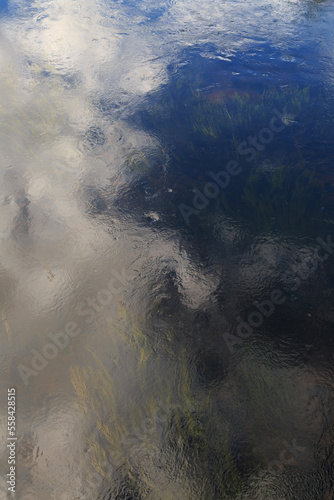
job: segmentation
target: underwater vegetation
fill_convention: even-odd
[[[227,92],[219,91],[219,84],[211,91],[203,87],[204,82],[199,82],[195,91],[193,83],[190,87],[189,80],[181,78],[171,84],[149,102],[149,106],[141,111],[140,118],[142,122],[147,129],[157,134],[167,142],[173,143],[176,158],[178,154],[189,154],[191,149],[199,152],[202,148],[215,147],[215,154],[224,154],[227,160],[235,158],[240,141],[244,140],[244,134],[255,134],[259,129],[268,126],[273,109],[277,109],[287,116],[287,125],[294,123],[297,116],[303,120],[306,114],[306,109],[311,97],[311,92],[309,87],[290,86],[282,89],[272,85],[264,89],[259,89],[255,92],[250,88],[232,88]]]
[[[268,172],[255,169],[251,169],[241,189],[232,197],[222,195],[216,202],[215,209],[220,210],[227,214],[237,213],[241,220],[252,225],[253,233],[263,233],[278,230],[288,235],[297,231],[314,236],[319,230],[319,221],[323,215],[323,206],[325,202],[325,196],[314,185],[315,174],[302,164],[292,166],[288,165],[278,165]],[[310,200],[318,193],[316,204],[311,204]]]
[[[314,101],[318,98],[313,87],[293,85],[280,87],[271,84],[264,88],[231,86],[226,90],[217,83],[212,90],[205,87],[204,75],[198,75],[190,86],[189,75],[172,82],[149,99],[147,105],[133,117],[134,123],[140,122],[141,126],[159,140],[162,153],[156,156],[138,153],[127,162],[127,168],[140,174],[145,190],[140,186],[134,186],[116,200],[121,209],[129,207],[128,196],[138,207],[138,211],[131,204],[131,210],[136,216],[148,206],[157,216],[163,225],[171,225],[182,230],[185,235],[196,237],[197,242],[205,240],[211,232],[212,221],[217,214],[231,215],[252,225],[253,230],[257,232],[276,230],[291,232],[305,230],[309,232],[319,229],[319,221],[332,204],[331,182],[314,163],[314,157],[323,146],[315,138],[320,136],[329,143],[329,117],[321,121]],[[237,161],[242,169],[242,173],[203,208],[198,215],[192,215],[190,225],[186,226],[178,207],[182,203],[192,207],[194,189],[202,192],[207,182],[212,181],[208,172],[220,172],[230,160]],[[273,109],[279,110],[284,116],[285,130],[275,135],[273,140],[257,153],[255,158],[248,162],[240,152],[240,144],[251,136],[256,136],[261,129],[268,127],[273,114]],[[315,141],[309,148],[306,133],[309,128]],[[156,193],[148,199],[144,192]],[[315,120],[318,129],[313,129]],[[314,120],[310,121],[310,112]]]
[[[110,348],[115,356],[113,370],[108,369],[106,365],[94,352],[90,352],[89,366],[73,366],[71,372],[72,383],[76,394],[76,404],[86,425],[87,455],[87,477],[95,479],[96,495],[104,495],[97,498],[141,498],[145,499],[194,498],[208,499],[217,498],[233,498],[243,489],[242,475],[231,447],[230,425],[226,419],[222,419],[214,408],[209,394],[205,397],[199,393],[194,384],[190,366],[185,352],[179,351],[177,357],[167,359],[151,349],[145,334],[129,312],[121,306],[119,311],[120,325],[109,325]],[[118,355],[124,361],[124,356],[128,361],[128,376],[133,386],[130,390],[134,399],[124,406],[118,385],[116,365]],[[154,387],[148,394],[144,387],[149,386],[147,378],[151,381],[154,376]],[[101,478],[101,482],[96,481],[96,477]]]

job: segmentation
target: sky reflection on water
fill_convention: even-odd
[[[332,238],[333,222],[333,2],[295,1],[183,1],[157,2],[19,2],[0,4],[0,114],[1,165],[0,170],[0,221],[1,397],[3,402],[9,385],[18,388],[18,465],[17,498],[24,500],[172,499],[330,499],[333,495],[333,252],[318,243]],[[237,161],[243,171],[187,223],[180,210],[180,202],[192,207],[195,193],[203,193],[211,172],[220,172],[229,161]],[[250,163],[239,151],[240,144],[270,125],[274,108],[283,114],[284,129],[258,151]],[[240,329],[263,301],[267,301],[261,324]],[[268,306],[278,289],[286,300]],[[2,475],[0,497],[6,499],[6,482]],[[6,471],[6,451],[4,446],[0,461]],[[6,430],[2,422],[1,435],[5,444]],[[323,260],[315,257],[318,246]]]

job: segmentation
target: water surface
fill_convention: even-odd
[[[333,497],[333,355],[334,233],[333,156],[334,14],[333,1],[175,1],[82,2],[14,1],[0,3],[1,120],[0,209],[1,240],[0,261],[2,455],[1,499],[12,498],[7,495],[6,402],[8,386],[17,388],[17,498],[24,500],[293,499],[328,500]]]

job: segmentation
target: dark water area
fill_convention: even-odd
[[[13,1],[0,4],[0,237],[0,349],[1,468],[0,499],[45,500],[213,500],[329,500],[334,498],[334,179],[333,175],[334,75],[334,5],[332,1],[210,1],[83,2]]]

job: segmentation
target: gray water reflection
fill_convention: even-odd
[[[1,74],[0,113],[1,158],[0,211],[1,402],[5,402],[8,385],[18,388],[18,459],[17,498],[24,500],[159,499],[276,499],[330,499],[333,495],[333,340],[333,264],[331,254],[311,271],[305,270],[305,262],[312,260],[319,236],[326,240],[333,228],[328,160],[331,156],[330,129],[322,122],[312,150],[321,138],[324,155],[313,185],[322,187],[326,195],[323,213],[311,191],[306,191],[315,221],[302,224],[304,184],[297,190],[296,203],[286,215],[279,200],[266,211],[279,221],[273,229],[257,206],[262,206],[260,195],[252,205],[254,182],[246,202],[219,206],[189,229],[180,219],[177,204],[193,189],[192,176],[202,183],[191,135],[182,126],[181,112],[183,68],[190,68],[189,86],[200,101],[207,94],[210,106],[227,106],[230,99],[257,102],[266,87],[275,84],[283,94],[286,86],[321,85],[323,102],[302,101],[301,117],[321,105],[319,116],[333,117],[333,4],[329,2],[224,2],[183,1],[157,2],[10,2],[1,18],[0,55]],[[235,340],[239,317],[245,318],[255,310],[254,302],[268,300],[278,287],[287,296],[259,326]],[[6,499],[7,458],[5,417],[6,407],[1,403],[2,467],[1,498]],[[274,177],[277,165],[269,150],[256,166],[259,175]],[[203,158],[209,165],[218,144],[204,142]],[[223,65],[204,84],[201,75],[210,63]],[[300,141],[310,122],[300,123],[299,115],[288,123],[297,122]],[[139,117],[148,110],[156,127],[150,129]],[[179,86],[179,95],[164,101],[164,91]],[[284,139],[287,152],[294,132],[288,127]],[[239,134],[244,122],[235,120],[232,125]],[[268,122],[257,124],[244,114],[256,131]],[[181,142],[186,160],[178,157]],[[160,133],[168,119],[169,133]],[[239,207],[231,214],[228,207]]]

